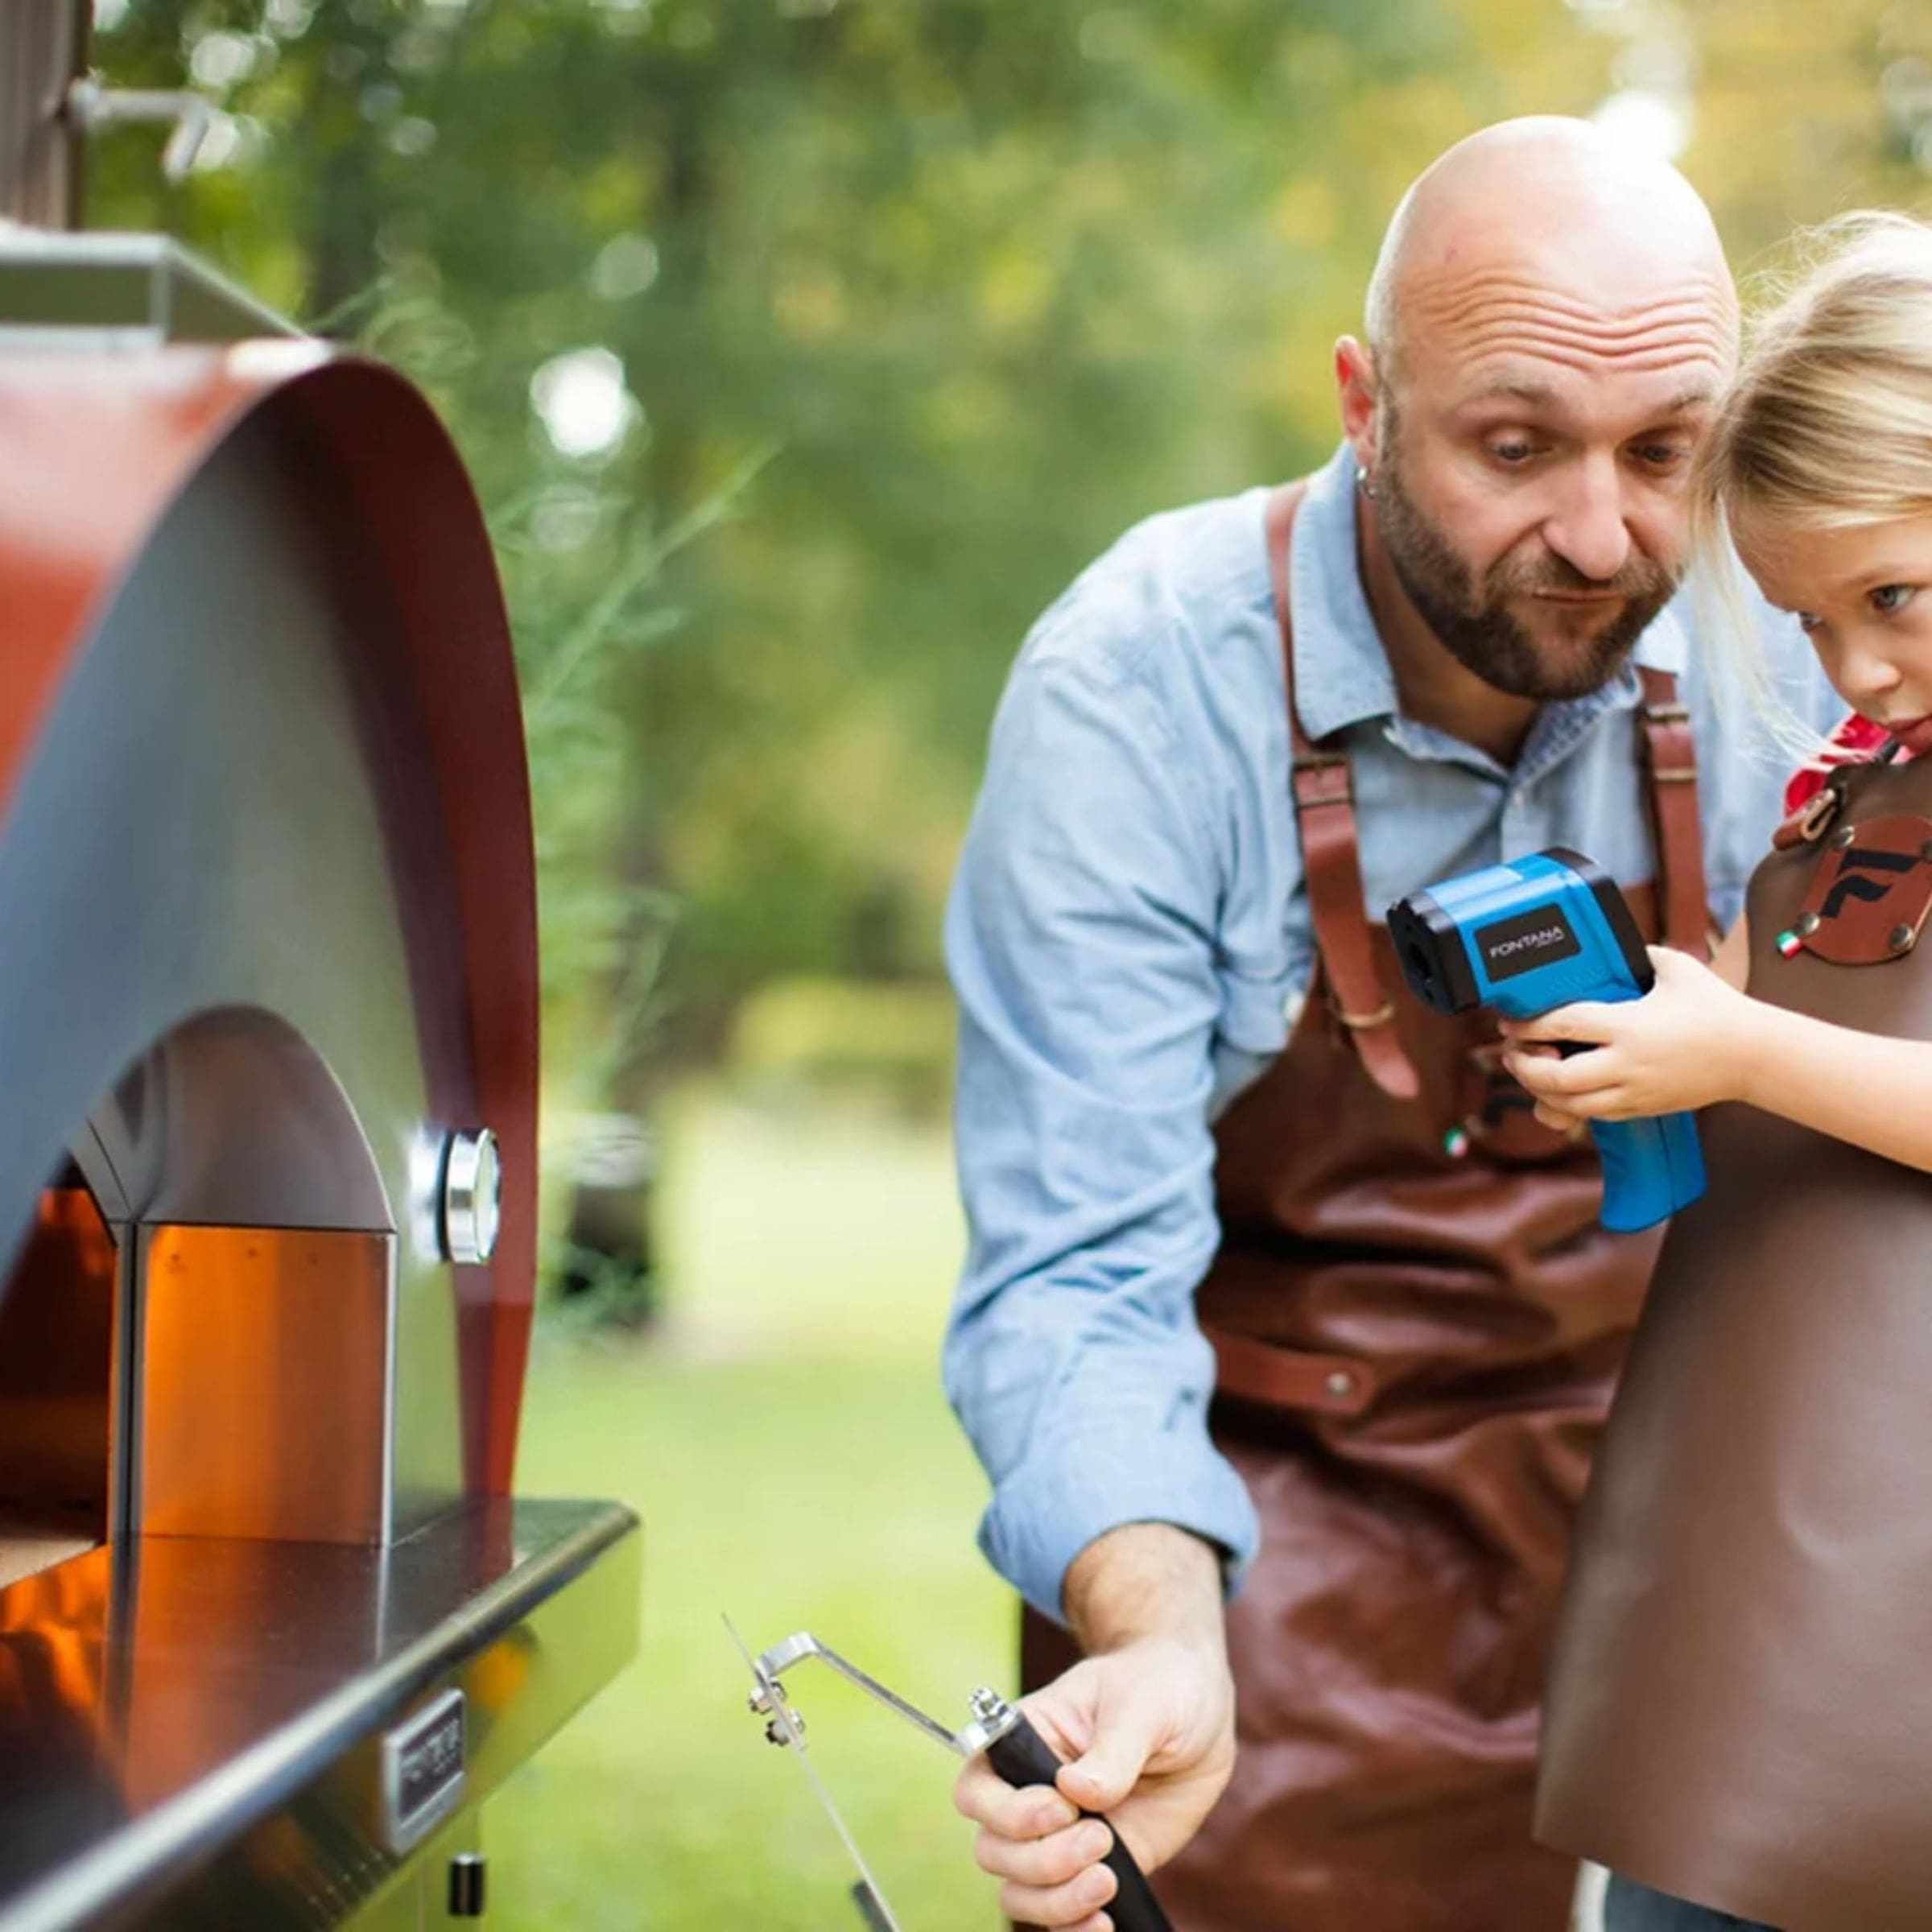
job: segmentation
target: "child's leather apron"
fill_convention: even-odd
[[[1296,808],[1320,964],[1286,1050],[1219,1122],[1217,1183],[1224,1242],[1196,1300],[1220,1363],[1214,1435],[1249,1484],[1264,1526],[1261,1554],[1228,1612],[1241,1754],[1231,1785],[1199,1836],[1155,1880],[1181,1932],[1562,1932],[1575,1868],[1530,1839],[1538,1695],[1571,1521],[1655,1249],[1654,1236],[1608,1236],[1598,1227],[1600,1170],[1592,1149],[1545,1131],[1495,1059],[1492,1020],[1437,1014],[1408,993],[1385,931],[1364,907],[1346,756],[1310,745],[1295,715],[1286,564],[1293,502],[1284,491],[1269,505],[1269,540],[1287,672]],[[1668,676],[1648,671],[1637,745],[1649,770],[1666,890],[1629,894],[1641,928],[1654,937],[1661,895],[1671,941],[1704,954],[1708,933],[1690,733]],[[1038,1686],[1075,1659],[1065,1633],[1029,1613],[1022,1640],[1024,1682]]]
[[[1889,1932],[1932,1924],[1932,1177],[1737,1104],[1702,1114],[1710,1191],[1672,1228],[1585,1509],[1554,1669],[1538,1831],[1658,1888],[1798,1932]],[[1918,942],[1932,894],[1932,762],[1843,772],[1844,807],[1829,824],[1789,824],[1750,886],[1750,993],[1861,1030],[1921,1041],[1932,1037],[1932,951]]]

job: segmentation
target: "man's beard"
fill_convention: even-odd
[[[1488,684],[1511,696],[1542,702],[1577,699],[1604,686],[1623,664],[1639,637],[1677,588],[1675,576],[1664,567],[1633,555],[1612,580],[1592,580],[1554,554],[1532,565],[1501,558],[1486,572],[1479,592],[1468,567],[1402,486],[1399,464],[1389,460],[1377,470],[1375,501],[1380,533],[1399,583],[1438,639],[1462,665]],[[1613,592],[1624,599],[1611,621],[1572,638],[1566,651],[1537,641],[1509,609],[1509,599],[1541,592],[1575,593]],[[1587,619],[1602,607],[1584,606],[1576,614]]]

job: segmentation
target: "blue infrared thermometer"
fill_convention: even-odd
[[[1566,848],[1553,848],[1530,857],[1461,875],[1403,899],[1389,910],[1388,926],[1409,985],[1426,1005],[1451,1015],[1483,1007],[1520,1022],[1577,1001],[1621,1001],[1641,997],[1653,985],[1654,970],[1627,903],[1615,882],[1594,861]],[[1699,1198],[1706,1184],[1695,1118],[1686,1113],[1591,1125],[1605,1179],[1601,1224],[1625,1232],[1650,1227]],[[1567,1053],[1588,1050],[1565,1043]]]

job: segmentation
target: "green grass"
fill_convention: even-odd
[[[645,1520],[644,1631],[639,1657],[489,1805],[484,1824],[493,1872],[492,1922],[517,1932],[758,1927],[849,1932],[861,1923],[847,1897],[852,1872],[797,1764],[767,1744],[744,1706],[745,1675],[720,1620],[728,1611],[754,1650],[806,1627],[937,1716],[963,1722],[967,1692],[981,1681],[1009,1685],[1014,1613],[972,1543],[985,1484],[938,1388],[935,1348],[960,1241],[947,1144],[939,1134],[848,1116],[768,1118],[695,1093],[670,1116],[659,1212],[673,1318],[661,1341],[618,1347],[540,1335],[526,1397],[519,1490],[624,1497]],[[812,1756],[907,1932],[987,1932],[997,1923],[992,1885],[972,1865],[969,1830],[949,1804],[955,1760],[817,1665],[788,1678],[810,1728]]]

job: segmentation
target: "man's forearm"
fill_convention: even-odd
[[[1067,1569],[1063,1588],[1063,1608],[1083,1650],[1090,1656],[1154,1637],[1203,1645],[1224,1653],[1225,1636],[1220,1558],[1212,1546],[1190,1532],[1166,1523],[1131,1523],[1104,1534],[1084,1548]]]

